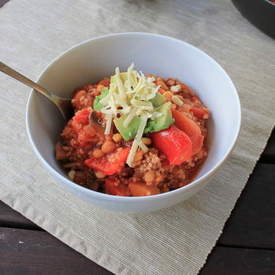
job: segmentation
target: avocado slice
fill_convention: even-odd
[[[154,107],[158,107],[162,105],[166,100],[164,96],[158,92],[157,92],[154,98],[153,97],[150,101],[153,105]]]
[[[166,129],[173,123],[174,123],[174,120],[172,116],[171,107],[171,102],[167,102],[163,104],[160,107],[156,108],[156,111],[161,113],[162,115],[159,117],[153,120],[150,119],[148,122],[144,131],[146,133],[152,132],[156,132],[161,130]]]
[[[108,95],[109,91],[108,88],[102,88],[101,93],[100,95],[96,96],[94,101],[93,104],[93,109],[97,111],[99,111],[104,107],[100,102],[100,100],[104,98],[104,97]]]
[[[161,113],[162,115],[159,117],[153,120],[149,119],[149,120],[145,128],[144,133],[156,132],[165,129],[169,128],[170,125],[174,123],[174,120],[172,116],[171,107],[171,102],[167,102],[156,108],[156,111]],[[124,115],[117,119],[114,119],[114,123],[117,129],[122,136],[126,141],[134,139],[138,130],[140,123],[140,118],[137,116],[135,116],[127,127],[126,128],[123,124],[128,115]]]
[[[140,118],[137,116],[135,116],[131,121],[130,123],[126,128],[123,124],[128,115],[124,115],[117,119],[114,119],[114,123],[117,129],[122,136],[125,141],[126,139],[126,141],[134,139],[138,130],[140,123]]]

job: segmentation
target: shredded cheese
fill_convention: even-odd
[[[141,121],[138,130],[131,148],[126,162],[130,167],[133,167],[133,161],[137,150],[140,144],[143,133],[148,119],[148,116],[144,115],[142,116],[141,117]]]
[[[104,106],[100,111],[105,114],[106,121],[105,134],[110,134],[113,119],[120,115],[127,115],[127,117],[123,123],[124,127],[128,127],[135,116],[140,117],[140,124],[137,133],[135,137],[127,160],[127,164],[132,167],[135,154],[139,146],[144,151],[149,150],[141,141],[142,136],[148,119],[154,119],[162,115],[158,112],[157,112],[150,100],[154,98],[158,91],[159,87],[154,83],[155,79],[152,77],[147,77],[141,72],[134,70],[134,64],[131,65],[126,72],[120,72],[118,66],[115,70],[115,74],[111,77],[111,81],[108,95],[107,95],[99,101]]]
[[[140,142],[139,147],[141,148],[144,153],[145,153],[149,150],[147,146],[141,141]]]
[[[107,114],[106,117],[106,125],[104,134],[106,135],[110,134],[111,130],[112,122],[112,118],[113,120],[112,114]]]

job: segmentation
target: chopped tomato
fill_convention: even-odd
[[[119,148],[115,151],[101,158],[91,158],[84,161],[85,165],[89,167],[100,171],[106,175],[112,175],[120,172],[121,170],[124,166],[128,156],[130,149],[129,147],[125,147],[123,148]]]
[[[192,142],[192,148],[193,154],[197,154],[201,149],[203,145],[204,137],[201,133],[201,129],[200,128],[192,119],[188,118],[185,114],[174,109],[173,111],[172,109],[173,116],[175,119],[175,123],[178,128],[183,131],[188,135]]]
[[[117,179],[111,178],[107,178],[105,181],[105,191],[107,194],[121,196],[130,196],[130,192],[128,186],[124,184],[121,184]]]
[[[148,196],[158,194],[160,193],[160,189],[158,187],[151,185],[150,186],[143,183],[130,183],[129,186],[130,191],[132,196]]]
[[[76,135],[76,138],[80,146],[82,147],[88,144],[89,142],[98,140],[96,136],[103,136],[103,128],[95,123],[91,124],[89,120],[89,116],[93,109],[89,108],[85,108],[77,112],[76,113],[71,122],[72,127]]]
[[[167,158],[171,166],[172,165],[179,165],[186,161],[190,160],[192,155],[192,143],[189,136],[175,126],[173,124],[170,128],[157,132],[151,134],[153,141],[154,146],[162,152]]]
[[[86,108],[81,110],[77,112],[76,112],[75,116],[73,118],[73,122],[75,122],[79,123],[83,125],[87,125],[89,122],[89,117],[91,110],[91,108]]]
[[[77,138],[78,142],[79,142],[80,146],[84,146],[85,145],[89,142],[93,141],[96,134],[96,130],[90,125],[86,125],[82,128],[84,129],[79,130]]]
[[[196,117],[204,119],[208,119],[209,115],[208,110],[201,108],[196,107],[192,107],[191,110],[191,111]]]
[[[97,84],[102,85],[105,87],[109,87],[110,83],[110,80],[107,78],[106,78],[102,80]]]

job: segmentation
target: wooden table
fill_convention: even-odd
[[[204,275],[209,274],[213,275],[234,274],[256,274],[260,275],[275,274],[275,129],[267,146],[248,181],[247,185],[236,205],[230,218],[227,222],[223,233],[218,241],[216,246],[209,256],[206,264],[200,274]],[[76,274],[80,275],[93,274],[112,274],[64,244],[0,201],[0,275],[31,274]],[[9,0],[0,0],[0,7],[4,5]]]

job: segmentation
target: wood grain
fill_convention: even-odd
[[[47,233],[40,231],[35,231],[19,229],[4,228],[0,228],[0,275],[7,275],[24,274],[33,275],[39,274],[41,275],[56,274],[63,275],[78,274],[76,275],[97,274],[101,275],[112,274],[78,253]]]
[[[270,137],[266,147],[264,151],[261,156],[260,160],[259,160],[260,162],[275,163],[275,129],[274,129]]]
[[[80,275],[93,274],[106,275],[111,273],[81,255],[45,232],[16,229],[0,228],[0,256],[1,260],[0,269],[0,274],[6,275],[26,274],[30,275],[39,274],[61,274],[72,275],[76,274]],[[217,246],[212,252],[205,266],[200,273],[202,275],[208,274],[231,275],[259,274],[264,275],[268,275],[275,274],[275,251],[260,249],[243,249]]]
[[[0,9],[3,5],[4,7],[4,3],[5,4],[10,0],[0,0]]]
[[[7,227],[20,228],[36,230],[42,230],[42,229],[23,216],[19,213],[15,211],[11,208],[2,202],[0,200],[0,227]]]
[[[275,164],[266,164],[258,163],[255,168],[246,186],[233,211],[231,216],[227,222],[222,235],[218,243],[229,246],[236,246],[260,248],[266,248],[275,249],[275,179]]]
[[[215,247],[208,259],[206,264],[201,271],[199,275],[256,275],[275,275],[275,251],[268,250],[252,249],[245,249],[225,247]]]

